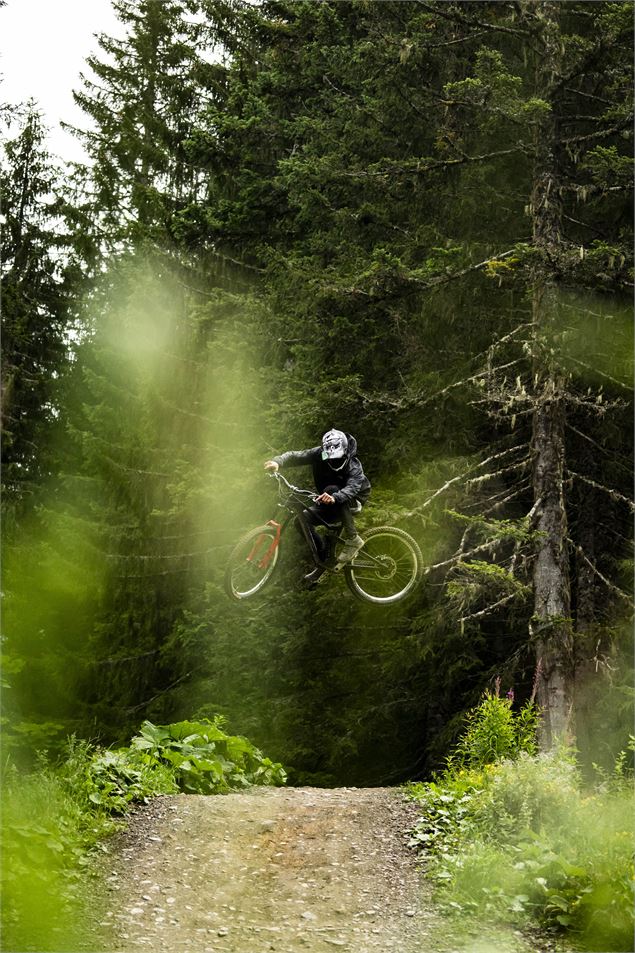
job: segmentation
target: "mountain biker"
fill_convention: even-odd
[[[280,468],[311,465],[318,497],[314,504],[302,512],[316,545],[320,558],[323,562],[329,555],[327,544],[312,527],[325,524],[330,525],[341,523],[343,528],[344,545],[338,556],[338,564],[342,565],[352,560],[364,543],[356,530],[353,514],[360,511],[370,494],[371,485],[356,454],[357,442],[351,434],[333,428],[322,436],[321,445],[303,451],[288,451],[265,462],[264,469],[276,471]],[[323,567],[317,567],[304,578],[309,585],[316,583],[325,571]]]

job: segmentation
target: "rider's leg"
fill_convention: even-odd
[[[341,523],[344,543],[338,555],[337,562],[341,568],[342,563],[350,562],[356,555],[363,545],[363,540],[357,531],[351,507],[347,502],[342,504],[315,504],[306,512],[309,519],[314,522],[326,522],[331,525]],[[326,488],[324,492],[335,492],[338,488],[334,486]],[[324,560],[332,553],[328,551],[320,557]],[[359,503],[357,508],[362,509]],[[353,501],[354,506],[358,501]]]
[[[308,529],[315,544],[320,561],[324,563],[330,554],[328,541],[312,527],[316,524],[320,525],[321,521],[316,513],[311,511],[315,508],[313,507],[303,511],[302,516],[304,522]],[[316,587],[320,579],[326,571],[324,565],[318,565],[304,576],[304,584],[308,589],[312,589]]]
[[[359,535],[356,528],[352,510],[350,504],[343,504],[341,507],[341,517],[343,526],[342,535],[344,539],[344,544],[338,555],[338,563],[342,563],[351,561],[359,551],[363,544],[363,539]],[[358,501],[353,501],[354,505]]]
[[[361,502],[353,499],[352,501],[339,504],[319,504],[311,509],[317,509],[321,516],[331,523],[342,523],[342,535],[346,540],[354,537],[358,538],[357,530],[355,524],[353,513],[361,510]],[[335,485],[331,486],[327,486],[324,491],[332,495],[337,492],[339,488]]]
[[[343,535],[345,538],[357,536],[357,531],[351,509],[348,504],[344,504],[340,507],[341,511],[341,517],[343,528]]]
[[[362,538],[358,535],[351,506],[361,509],[361,502],[353,501],[352,506],[347,503],[339,504],[314,504],[303,512],[308,527],[316,543],[321,560],[324,561],[332,555],[331,545],[335,541],[331,539],[324,540],[312,527],[318,525],[336,526],[342,523],[342,536],[344,540],[344,544],[338,556],[338,563],[348,562],[353,559],[363,544]],[[318,567],[304,578],[310,583],[316,582],[325,570]],[[325,487],[324,492],[334,494],[339,489],[336,485]]]
[[[302,516],[307,527],[315,543],[320,560],[324,563],[332,556],[335,545],[335,536],[327,530],[333,527],[338,527],[341,521],[341,506],[333,504],[321,504],[315,503],[310,507],[304,510]],[[307,588],[314,588],[327,569],[323,566],[317,566],[304,577]],[[326,534],[318,533],[314,527],[323,526],[327,528]],[[338,488],[334,486],[326,488],[324,492],[334,492]]]
[[[318,556],[322,561],[325,559],[327,550],[326,543],[322,535],[315,530],[313,526],[321,525],[321,522],[312,511],[313,507],[302,511],[302,519],[312,538],[317,550]],[[302,532],[301,528],[298,524],[299,531]]]
[[[303,516],[312,536],[316,542],[320,558],[325,559],[329,554],[329,547],[328,542],[321,534],[317,533],[313,527],[322,526],[330,528],[338,526],[342,520],[342,512],[343,507],[339,504],[315,503],[303,511]],[[335,486],[327,486],[323,492],[332,494],[339,488]]]

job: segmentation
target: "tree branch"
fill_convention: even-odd
[[[396,410],[401,410],[424,406],[429,403],[440,398],[452,390],[467,385],[490,375],[492,371],[488,369],[463,380],[455,382],[427,397],[423,397],[419,394],[398,399],[391,399],[387,397],[371,397],[358,390],[359,396],[367,403],[377,403],[386,405]],[[505,370],[520,363],[523,359],[518,359],[499,366],[495,370]]]
[[[459,620],[462,626],[465,622],[484,617],[492,612],[499,607],[506,604],[521,595],[527,595],[524,589],[518,589],[492,604],[477,612],[461,617]]]
[[[595,374],[608,380],[632,394],[632,387],[625,384],[612,376],[601,371],[596,368],[589,365],[584,362],[569,355],[569,359],[571,360],[576,364],[590,371]]]
[[[468,474],[483,467],[496,460],[499,460],[515,452],[526,449],[523,445],[510,448],[497,454],[492,455],[484,460],[471,466],[461,474],[450,479],[422,504],[403,516],[403,519],[418,515],[438,497],[453,485],[462,481],[466,478]],[[497,474],[492,474],[487,477],[495,476]]]
[[[626,504],[631,511],[635,511],[635,503],[631,500],[614,489],[605,486],[574,471],[567,469],[567,473],[571,476],[593,487],[602,491],[618,502],[622,502]]]
[[[466,552],[459,549],[453,556],[439,563],[424,567],[423,571],[425,575],[437,569],[452,565],[458,562],[472,557],[477,554],[486,552],[490,550],[500,543],[500,540],[490,540],[481,544]]]
[[[410,166],[402,163],[391,166],[385,166],[381,169],[349,172],[341,172],[341,176],[353,178],[368,178],[385,177],[397,173],[405,175],[421,175],[442,168],[484,161],[489,159],[527,152],[527,144],[520,143],[508,149],[495,151],[490,153],[475,156],[463,155],[459,158],[440,160],[415,159]]]
[[[468,18],[452,11],[447,13],[440,8],[440,5],[435,5],[425,2],[425,0],[417,0],[417,5],[442,18],[470,27],[474,26],[479,27],[489,33],[496,32],[501,32],[516,36],[522,37],[526,42],[533,34],[526,30],[504,26],[500,24],[492,24],[474,17]]]
[[[607,138],[620,132],[626,128],[631,128],[633,116],[629,116],[617,125],[603,130],[599,130],[592,133],[559,140],[559,145],[568,145],[586,142],[596,139],[600,139]]]
[[[148,699],[132,707],[125,709],[126,714],[131,714],[144,708],[158,698],[166,694],[179,684],[191,676],[191,672],[188,672],[171,683],[168,687],[157,693]]]
[[[597,567],[587,556],[580,545],[574,543],[568,536],[567,541],[573,546],[576,552],[580,555],[583,560],[606,586],[610,590],[614,592],[633,609],[635,609],[635,604],[630,597],[619,588],[612,583],[599,571]]]
[[[601,446],[599,443],[586,434],[579,430],[567,421],[566,426],[578,436],[589,442],[593,446],[604,454],[614,458],[618,455],[622,459],[626,459],[614,451],[613,451]],[[617,460],[613,459],[613,464],[618,466],[621,469],[631,474],[632,470],[631,466]]]

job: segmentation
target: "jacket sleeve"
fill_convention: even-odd
[[[357,458],[353,458],[350,463],[349,468],[349,475],[346,484],[336,492],[333,495],[337,503],[341,503],[348,502],[355,498],[367,484],[361,464]]]
[[[311,465],[321,451],[321,446],[301,451],[288,451],[272,458],[281,468],[288,467],[294,467],[304,465]]]

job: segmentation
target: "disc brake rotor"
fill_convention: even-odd
[[[377,557],[377,564],[379,564],[376,569],[376,576],[378,579],[383,581],[391,579],[395,574],[397,569],[397,565],[395,561],[391,556],[384,555]]]

